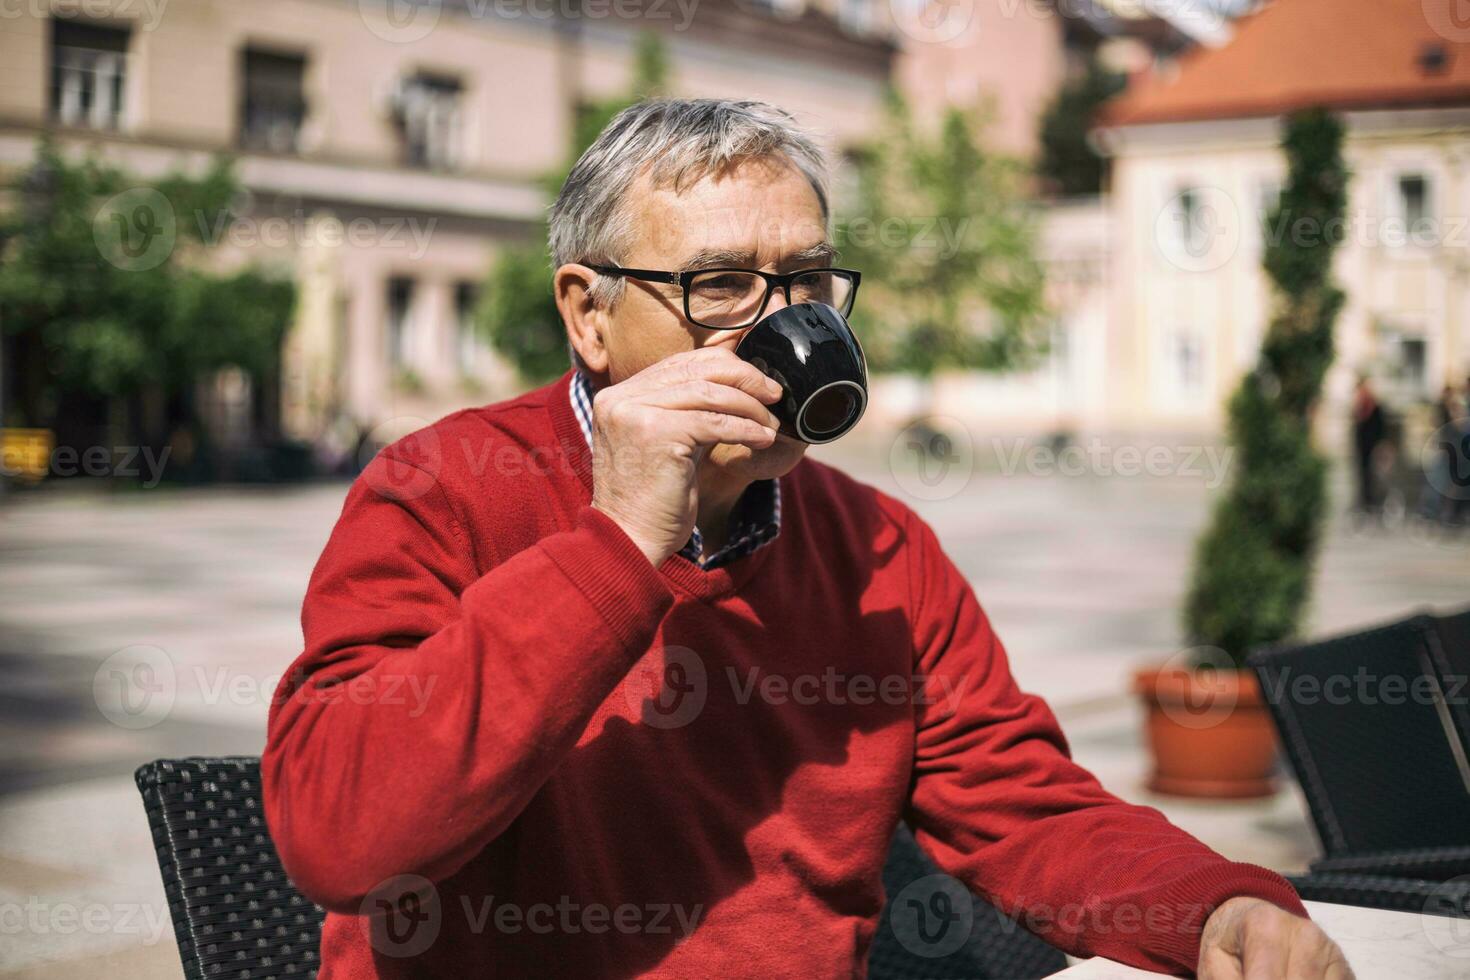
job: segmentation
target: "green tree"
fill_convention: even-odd
[[[32,165],[13,190],[14,207],[0,216],[0,328],[17,363],[18,392],[7,392],[8,422],[53,428],[70,411],[105,405],[131,442],[156,446],[166,439],[168,406],[189,404],[195,380],[209,372],[232,365],[273,380],[282,339],[294,304],[294,286],[250,269],[222,277],[204,271],[205,230],[218,227],[238,189],[229,164],[219,160],[202,179],[176,175],[148,183],[94,159],[71,164],[44,140]]]
[[[944,114],[936,136],[919,132],[904,101],[891,94],[885,127],[877,140],[852,152],[857,186],[838,223],[837,238],[845,262],[861,270],[864,276],[854,321],[873,369],[906,371],[927,378],[942,368],[1005,370],[1032,365],[1045,350],[1047,329],[1043,269],[1036,256],[1036,217],[1025,191],[1027,173],[1017,161],[985,151],[976,135],[979,125],[972,115],[953,107]]]
[[[1042,116],[1039,135],[1040,155],[1037,168],[1044,185],[1052,192],[1063,196],[1094,195],[1102,190],[1103,160],[1088,142],[1088,133],[1102,103],[1122,91],[1126,84],[1126,76],[1106,69],[1094,56],[1090,59],[1084,72],[1063,84]]]
[[[1298,631],[1310,597],[1315,558],[1327,502],[1327,461],[1312,445],[1311,422],[1333,354],[1333,324],[1345,298],[1330,276],[1333,253],[1341,241],[1348,177],[1341,155],[1342,123],[1324,110],[1310,110],[1288,119],[1283,144],[1289,168],[1286,186],[1266,225],[1278,233],[1269,236],[1263,263],[1274,289],[1274,306],[1256,367],[1243,380],[1229,403],[1229,436],[1238,453],[1232,480],[1196,550],[1192,581],[1184,608],[1184,625],[1191,642],[1223,649],[1238,666],[1253,647],[1290,638]]]
[[[555,377],[568,367],[566,336],[554,300],[547,244],[547,229],[544,222],[531,229],[526,243],[504,247],[498,254],[487,277],[476,318],[478,327],[494,349],[507,358],[524,380],[535,384]],[[542,183],[549,195],[556,196],[575,162],[620,111],[664,90],[668,69],[665,46],[657,34],[643,32],[635,52],[634,81],[627,96],[586,102],[575,108],[572,143],[563,166],[543,177]]]

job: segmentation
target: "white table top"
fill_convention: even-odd
[[[1470,920],[1371,909],[1314,902],[1304,903],[1315,922],[1340,945],[1359,980],[1463,980],[1470,975]],[[1068,980],[1143,980],[1160,975],[1096,957],[1076,964],[1054,976]]]

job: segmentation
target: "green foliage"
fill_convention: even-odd
[[[509,246],[499,252],[487,277],[475,321],[494,349],[507,358],[526,382],[539,383],[556,377],[568,367],[567,341],[552,289],[552,270],[548,267],[547,230],[543,223],[530,232],[529,243]],[[635,54],[634,78],[630,93],[622,97],[585,102],[575,109],[571,147],[563,167],[543,177],[542,183],[549,195],[556,196],[575,162],[620,111],[664,90],[668,72],[666,49],[658,35],[650,31],[641,34]]]
[[[504,250],[492,266],[478,313],[480,320],[497,351],[508,358],[525,380],[538,381],[553,378],[568,368],[567,338],[554,301],[551,270],[548,264],[544,247],[514,246]]]
[[[231,364],[263,376],[275,371],[280,344],[294,304],[294,286],[250,270],[223,277],[203,273],[187,260],[203,251],[203,231],[216,226],[238,189],[228,163],[221,161],[199,180],[176,175],[148,185],[95,159],[71,164],[45,141],[13,196],[17,207],[0,216],[0,326],[15,342],[39,353],[50,372],[46,378],[26,377],[31,396],[21,408],[28,424],[49,425],[46,414],[68,395],[101,401],[122,399],[146,389],[165,394],[186,390],[200,374]]]
[[[1025,192],[1026,172],[1016,161],[987,153],[976,139],[977,122],[959,108],[948,110],[935,137],[918,132],[905,103],[893,94],[881,138],[852,155],[857,177],[856,196],[839,219],[837,238],[844,260],[865,275],[853,319],[873,369],[909,371],[925,377],[942,368],[1014,369],[1034,363],[1045,350],[1047,329],[1043,269],[1036,256],[1036,222]]]
[[[1232,481],[1196,551],[1193,578],[1184,609],[1184,625],[1192,642],[1222,649],[1239,665],[1252,647],[1289,638],[1297,633],[1310,597],[1315,557],[1327,504],[1327,462],[1311,443],[1310,424],[1333,353],[1333,324],[1345,296],[1330,280],[1332,255],[1342,236],[1328,233],[1342,228],[1348,175],[1341,157],[1342,125],[1333,115],[1315,109],[1290,118],[1283,145],[1289,164],[1288,183],[1267,224],[1283,233],[1270,236],[1263,264],[1278,294],[1256,369],[1245,377],[1229,405],[1229,435],[1238,455]]]
[[[1040,151],[1038,174],[1053,192],[1063,196],[1094,195],[1101,191],[1103,176],[1103,160],[1088,143],[1088,132],[1102,103],[1122,91],[1126,84],[1126,76],[1108,70],[1094,58],[1089,61],[1085,73],[1065,82],[1042,116],[1039,135]]]

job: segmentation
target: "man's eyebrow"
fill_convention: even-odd
[[[706,248],[698,252],[680,266],[681,271],[691,271],[708,268],[749,268],[754,259],[754,253],[748,250],[725,248]]]
[[[737,248],[705,248],[680,265],[681,272],[712,268],[752,268],[755,258],[753,251]],[[781,268],[792,268],[801,266],[834,262],[838,254],[836,249],[830,242],[820,242],[783,257],[780,263]]]
[[[837,249],[830,242],[819,242],[783,258],[780,265],[787,268],[817,263],[824,264],[829,264],[835,261],[838,255]]]

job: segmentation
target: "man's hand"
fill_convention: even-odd
[[[1311,921],[1292,914],[1260,899],[1240,897],[1227,900],[1212,913],[1203,927],[1197,973],[1200,980],[1353,980],[1353,974],[1338,946]]]
[[[597,394],[593,408],[593,506],[617,522],[655,566],[682,547],[693,530],[697,511],[696,468],[708,449],[719,443],[738,444],[761,450],[774,444],[779,422],[765,406],[781,398],[781,386],[721,346],[676,354]]]

